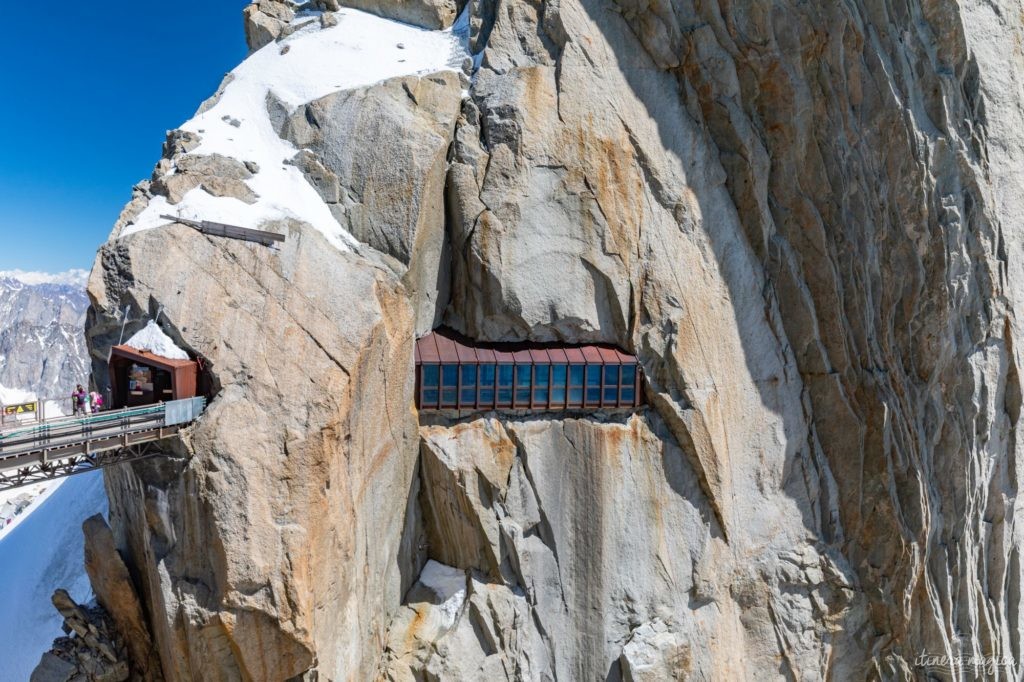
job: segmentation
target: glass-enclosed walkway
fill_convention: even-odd
[[[588,345],[568,346],[549,344],[477,344],[443,327],[416,341],[417,406],[422,410],[484,410],[501,409],[547,411],[553,410],[631,408],[641,405],[640,370],[635,357],[611,346]]]

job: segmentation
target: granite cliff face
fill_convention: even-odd
[[[26,283],[17,279],[0,275],[0,386],[30,392],[46,398],[59,398],[70,394],[76,384],[85,382],[88,376],[88,359],[82,332],[89,302],[81,286],[61,283]]]
[[[711,3],[472,0],[454,31],[473,57],[295,101],[284,81],[223,119],[241,132],[265,118],[283,149],[282,168],[315,189],[323,214],[298,203],[248,226],[288,233],[280,251],[207,237],[181,225],[146,223],[155,208],[226,211],[271,205],[254,158],[214,156],[196,125],[171,134],[153,179],[141,184],[93,267],[89,342],[98,369],[120,326],[115,312],[131,305],[134,320],[163,308],[164,331],[204,362],[215,395],[207,414],[161,459],[107,472],[113,536],[141,602],[165,680],[520,679],[910,679],[926,674],[918,656],[995,657],[990,676],[1014,679],[1020,674],[1021,533],[1016,525],[1021,395],[1018,374],[1022,177],[1021,14],[1008,3]],[[441,321],[479,340],[607,341],[636,353],[645,369],[648,406],[632,415],[468,416],[454,423],[415,414],[411,342]],[[316,10],[263,0],[245,11],[252,59],[301,54],[302,46],[363,16],[330,1]],[[372,13],[438,29],[461,7],[382,1]],[[223,106],[246,81],[241,71],[204,108]],[[931,673],[956,677],[975,674],[954,662]],[[297,61],[295,75],[332,64]]]

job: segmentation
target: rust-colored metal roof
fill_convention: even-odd
[[[529,349],[527,348],[523,348],[518,350],[514,350],[512,353],[514,360],[517,364],[533,364],[533,358]]]
[[[138,350],[125,345],[118,345],[111,348],[111,357],[121,357],[162,369],[174,370],[175,368],[186,367],[197,364],[195,360],[184,360],[172,359],[156,355],[150,352]]]
[[[552,364],[568,364],[569,361],[565,351],[563,348],[549,348],[547,351]]]
[[[482,364],[505,363],[528,364],[587,364],[608,365],[636,364],[636,357],[610,345],[564,345],[549,343],[477,343],[447,328],[440,328],[416,340],[415,348],[416,364]]]
[[[434,334],[430,334],[420,339],[415,344],[416,361],[418,365],[424,363],[431,364],[435,364],[439,362],[440,358],[436,344],[436,339]]]
[[[458,364],[459,360],[458,352],[455,341],[447,336],[434,334],[440,362],[444,364]]]
[[[498,364],[510,364],[514,362],[514,354],[510,351],[493,348],[495,359]]]
[[[551,362],[549,354],[547,350],[542,348],[531,348],[529,351],[531,357],[531,361],[535,364],[548,364]]]
[[[564,349],[564,351],[570,364],[585,364],[586,359],[581,349],[577,347],[569,347]]]
[[[616,348],[615,351],[618,357],[619,363],[624,365],[631,364],[638,364],[635,356],[630,355]]]

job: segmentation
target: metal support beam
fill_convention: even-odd
[[[0,491],[7,490],[59,478],[88,472],[123,463],[138,461],[163,454],[156,441],[151,441],[125,447],[80,455],[50,462],[37,462],[25,467],[0,472]]]
[[[204,234],[238,240],[254,242],[270,247],[280,242],[284,242],[286,237],[281,234],[205,220],[199,221],[168,215],[160,215],[161,218],[173,221],[191,227]]]

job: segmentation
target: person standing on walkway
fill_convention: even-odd
[[[73,411],[73,415],[85,414],[87,409],[88,395],[80,383],[76,388],[72,395]]]

